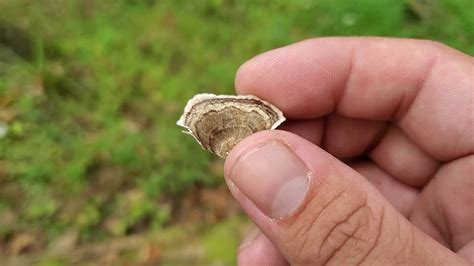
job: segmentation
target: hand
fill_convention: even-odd
[[[305,41],[265,53],[250,60],[239,69],[236,79],[236,89],[239,94],[253,94],[278,106],[290,120],[280,130],[259,132],[247,138],[236,146],[226,160],[225,170],[226,180],[231,192],[258,228],[241,245],[238,256],[239,265],[351,265],[360,263],[374,265],[463,265],[474,262],[474,192],[474,134],[474,58],[437,43],[428,41],[376,38],[323,38]]]

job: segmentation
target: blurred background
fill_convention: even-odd
[[[0,265],[234,265],[237,245],[251,225],[230,196],[223,182],[223,161],[205,151],[175,125],[187,100],[198,92],[233,94],[234,75],[240,64],[258,53],[308,38],[331,35],[373,35],[435,39],[469,54],[474,54],[473,0],[361,0],[357,1],[309,0],[286,1],[214,0],[190,1],[166,0],[0,0]]]

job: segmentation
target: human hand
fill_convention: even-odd
[[[243,65],[237,73],[236,86],[238,94],[253,94],[278,106],[290,120],[281,127],[284,131],[265,131],[254,134],[237,145],[227,158],[225,166],[226,181],[231,192],[259,229],[248,236],[239,249],[238,259],[239,265],[340,265],[365,264],[384,265],[391,264],[414,265],[462,265],[474,262],[474,192],[474,133],[474,58],[437,43],[428,41],[376,38],[323,38],[305,41],[259,55]]]

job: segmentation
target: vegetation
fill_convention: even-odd
[[[240,217],[222,182],[222,161],[204,151],[189,137],[181,133],[175,124],[187,99],[198,92],[233,93],[233,81],[236,70],[247,59],[261,52],[308,38],[329,35],[369,35],[423,38],[438,40],[470,54],[474,53],[473,4],[471,0],[408,1],[388,0],[335,1],[331,0],[263,1],[204,0],[200,1],[150,0],[84,0],[56,1],[0,0],[0,260],[28,264],[34,261],[48,265],[68,265],[75,262],[122,261],[170,263],[178,258],[169,255],[171,251],[186,247],[192,235],[193,250],[205,250],[190,256],[202,262],[232,264],[239,236],[232,236],[248,223]],[[120,254],[101,253],[95,257],[86,255],[63,256],[73,249],[78,251],[91,247],[100,249],[100,243],[114,244],[117,239],[135,243],[140,255],[131,255],[118,248]],[[190,226],[189,236],[184,237],[172,234]],[[219,245],[227,240],[229,245]]]

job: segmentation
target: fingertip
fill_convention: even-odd
[[[240,159],[250,152],[256,148],[265,144],[272,141],[280,141],[286,144],[288,138],[294,139],[295,137],[305,141],[305,143],[312,144],[308,141],[307,141],[293,133],[276,129],[278,130],[266,130],[257,132],[247,137],[241,141],[232,149],[227,157],[226,156],[224,167],[224,173],[226,178],[229,177],[233,168]]]
[[[242,95],[247,95],[251,94],[265,99],[265,95],[259,92],[260,87],[258,83],[260,78],[265,77],[268,72],[268,64],[273,60],[274,56],[272,55],[275,50],[271,50],[255,56],[251,58],[241,65],[237,71],[234,83],[237,94]]]
[[[253,202],[254,206],[266,216],[272,218],[282,218],[292,216],[299,208],[303,203],[310,186],[310,171],[303,161],[293,149],[300,149],[304,146],[313,146],[315,145],[302,138],[289,132],[281,131],[264,131],[255,134],[245,139],[232,151],[226,162],[226,177],[231,190],[234,185],[245,197]],[[236,198],[242,206],[244,202],[242,198],[236,197]]]
[[[340,88],[341,81],[335,77],[334,71],[338,73],[347,68],[347,63],[344,59],[348,51],[337,49],[334,44],[334,39],[320,39],[310,39],[286,46],[271,50],[252,58],[242,65],[237,72],[235,80],[235,87],[238,94],[249,94],[257,96],[278,106],[288,118],[309,119],[320,117],[334,110],[334,87]],[[317,52],[311,52],[318,46]]]
[[[252,83],[252,75],[254,72],[259,70],[254,68],[253,59],[254,58],[250,59],[240,66],[236,73],[235,82],[235,87],[237,94],[245,95],[246,94],[246,88],[250,88]]]
[[[227,157],[225,161],[224,168],[224,173],[226,178],[230,177],[231,172],[233,168],[238,161],[238,160],[255,147],[262,144],[272,140],[274,137],[272,131],[266,130],[265,131],[261,131],[253,134],[247,137],[238,143],[231,151]]]
[[[224,168],[224,173],[226,178],[229,178],[235,165],[239,162],[239,160],[255,149],[268,143],[277,141],[283,143],[294,151],[303,158],[314,165],[318,165],[322,166],[322,162],[325,161],[327,156],[323,150],[319,148],[313,143],[303,137],[291,132],[276,129],[278,130],[266,130],[255,133],[247,137],[238,143],[230,152],[225,161]]]

